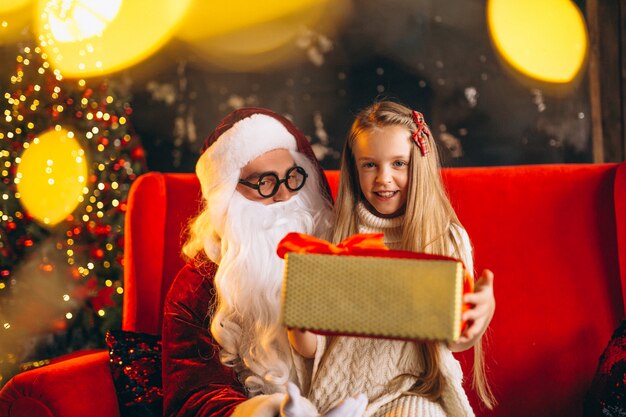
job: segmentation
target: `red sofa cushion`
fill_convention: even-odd
[[[108,352],[102,351],[52,364],[16,375],[0,390],[0,416],[23,417],[41,416],[46,417],[82,416],[99,417],[119,417],[119,412],[115,389],[112,382],[108,359]]]

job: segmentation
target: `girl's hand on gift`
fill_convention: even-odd
[[[450,349],[455,352],[463,351],[473,346],[483,335],[492,320],[495,310],[495,300],[493,288],[494,275],[492,271],[485,269],[476,283],[474,293],[465,294],[463,301],[470,305],[470,309],[464,312],[462,318],[467,324],[458,341],[449,344]]]

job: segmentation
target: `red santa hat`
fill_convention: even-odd
[[[196,173],[199,179],[203,196],[206,201],[210,217],[210,235],[205,242],[205,253],[215,262],[219,262],[223,220],[232,196],[238,183],[241,169],[254,159],[271,150],[282,149],[300,153],[307,157],[316,168],[321,184],[320,188],[327,195],[321,196],[331,201],[328,183],[307,139],[295,126],[292,122],[280,115],[264,108],[243,108],[234,111],[224,118],[205,141],[202,149],[202,153],[196,165]]]

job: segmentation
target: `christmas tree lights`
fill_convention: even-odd
[[[145,159],[142,147],[130,128],[131,109],[122,87],[102,80],[94,83],[80,79],[68,80],[49,63],[47,55],[40,46],[26,46],[16,56],[14,73],[10,75],[9,86],[0,99],[0,301],[0,386],[28,360],[28,367],[46,363],[46,359],[81,347],[103,347],[106,329],[119,327],[121,312],[123,257],[123,222],[128,191],[133,180],[145,170]],[[86,162],[87,172],[82,189],[78,189],[78,195],[67,196],[60,192],[47,198],[78,199],[68,207],[77,207],[68,214],[62,214],[59,223],[46,221],[46,208],[53,205],[42,204],[37,210],[44,212],[31,213],[20,192],[25,192],[20,185],[30,180],[29,176],[49,175],[48,183],[80,179],[76,172],[60,169],[71,160]],[[47,150],[51,154],[40,168],[21,167],[22,159],[30,158],[27,150],[52,137],[63,139],[64,134],[76,142],[69,160],[55,155],[59,149]],[[29,299],[43,294],[52,298],[44,303]],[[19,268],[22,262],[34,262],[35,269]],[[44,183],[35,193],[48,193]]]

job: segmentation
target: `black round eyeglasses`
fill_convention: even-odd
[[[285,178],[281,179],[273,172],[268,172],[262,173],[256,183],[252,183],[243,179],[239,179],[238,183],[256,190],[262,198],[268,198],[274,196],[278,191],[283,182],[288,190],[294,192],[300,190],[305,184],[308,175],[302,166],[294,166],[286,172]]]

